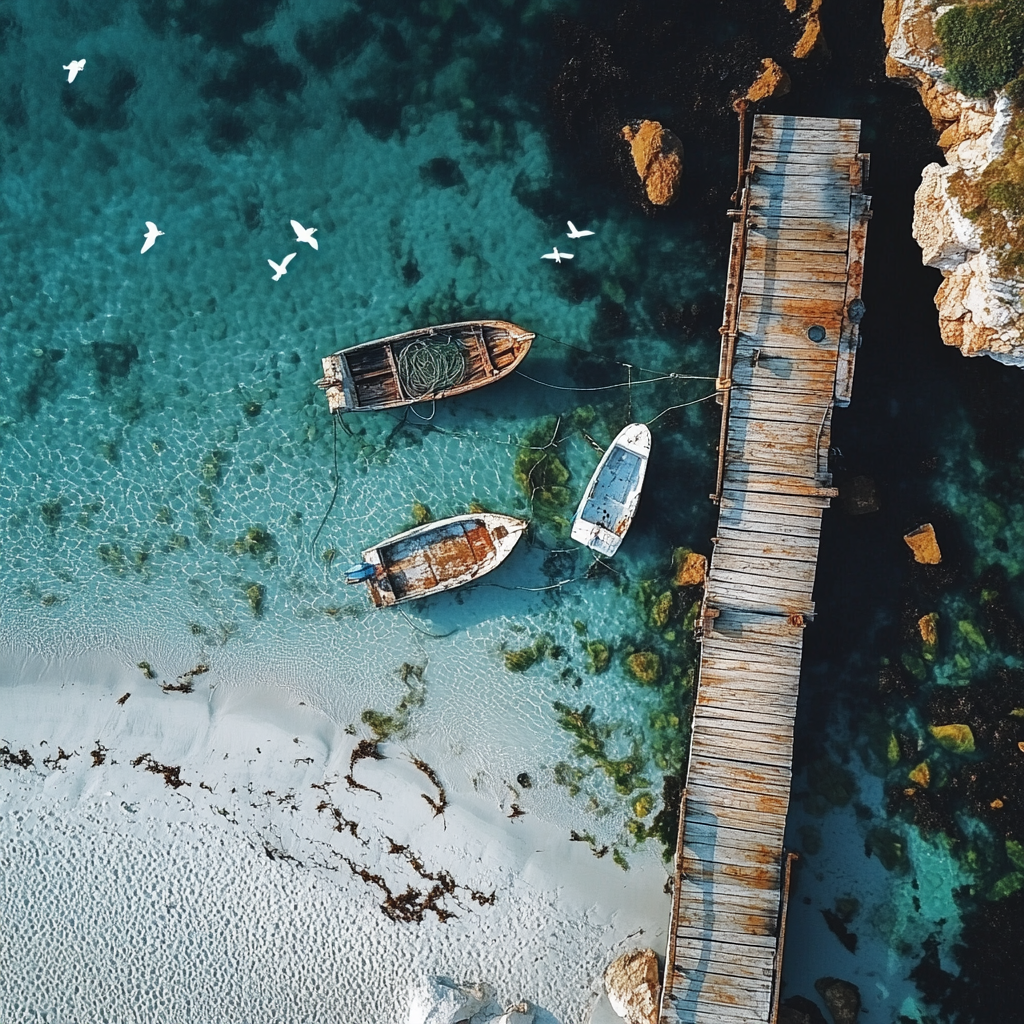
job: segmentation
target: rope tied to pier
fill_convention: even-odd
[[[422,398],[452,388],[464,380],[467,369],[467,359],[465,347],[456,339],[449,336],[441,340],[431,338],[416,340],[402,349],[397,358],[397,370],[403,388],[411,398]]]

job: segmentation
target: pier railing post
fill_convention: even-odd
[[[746,101],[741,99],[734,104],[739,120],[739,161],[736,192],[734,196],[736,208],[729,211],[729,216],[734,219],[731,244],[723,325],[720,329],[722,340],[719,370],[716,388],[722,409],[715,490],[711,497],[716,504],[721,500],[728,438],[728,427],[731,398],[733,364],[738,334],[739,308],[746,248],[747,224],[750,201],[750,168],[745,166]]]

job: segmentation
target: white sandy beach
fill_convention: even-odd
[[[632,854],[629,874],[572,841],[543,780],[517,795],[496,777],[470,779],[428,735],[382,745],[387,760],[359,760],[353,776],[381,795],[349,788],[344,780],[358,738],[281,687],[225,684],[216,667],[194,679],[194,693],[165,692],[133,666],[97,654],[52,662],[24,651],[5,651],[0,696],[0,745],[9,749],[0,779],[3,882],[0,891],[0,1020],[95,1023],[100,1021],[405,1022],[413,982],[429,974],[491,984],[499,1004],[526,998],[539,1006],[538,1021],[580,1022],[610,1019],[598,980],[605,965],[626,947],[649,944],[662,953],[668,913],[664,869],[655,850]],[[385,917],[383,885],[396,895],[441,886],[438,899],[422,895],[404,904],[419,923]],[[422,797],[439,795],[410,757],[431,763],[447,790],[449,807],[437,817]],[[513,801],[527,813],[509,820]],[[33,764],[19,767],[23,749]]]

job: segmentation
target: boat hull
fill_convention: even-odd
[[[380,410],[455,396],[489,384],[512,373],[526,355],[536,335],[512,323],[500,320],[480,320],[431,326],[367,342],[336,352],[322,359],[324,376],[315,383],[325,392],[331,413]]]
[[[479,513],[448,518],[408,530],[363,552],[364,564],[373,567],[373,574],[365,579],[371,599],[377,607],[384,607],[457,588],[485,575],[502,563],[512,551],[528,524],[518,518],[492,513]]]
[[[591,478],[573,519],[571,531],[572,539],[609,558],[615,554],[632,522],[638,505],[650,453],[651,435],[646,424],[634,423],[626,426],[612,441]]]

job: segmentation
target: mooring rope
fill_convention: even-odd
[[[329,505],[324,515],[311,543],[310,552],[314,553],[317,540],[335,504],[339,492],[340,484],[340,475],[338,469],[337,440],[337,423],[339,414],[332,415],[333,431],[333,444],[335,484],[333,494]]]
[[[594,387],[560,386],[539,380],[528,375],[517,369],[515,373],[536,384],[557,390],[580,392],[595,392],[614,389],[642,384],[650,384],[680,377],[676,374],[668,374],[654,378],[634,381],[631,379],[626,382]]]
[[[402,349],[397,358],[397,369],[403,387],[411,397],[422,398],[450,388],[462,382],[466,375],[467,361],[465,349],[458,340],[448,337],[441,341],[431,338],[416,340]]]
[[[716,397],[721,392],[717,388],[716,390],[700,398],[687,402],[671,406],[661,411],[651,419],[645,422],[649,426],[662,416],[669,412],[704,402]]]

